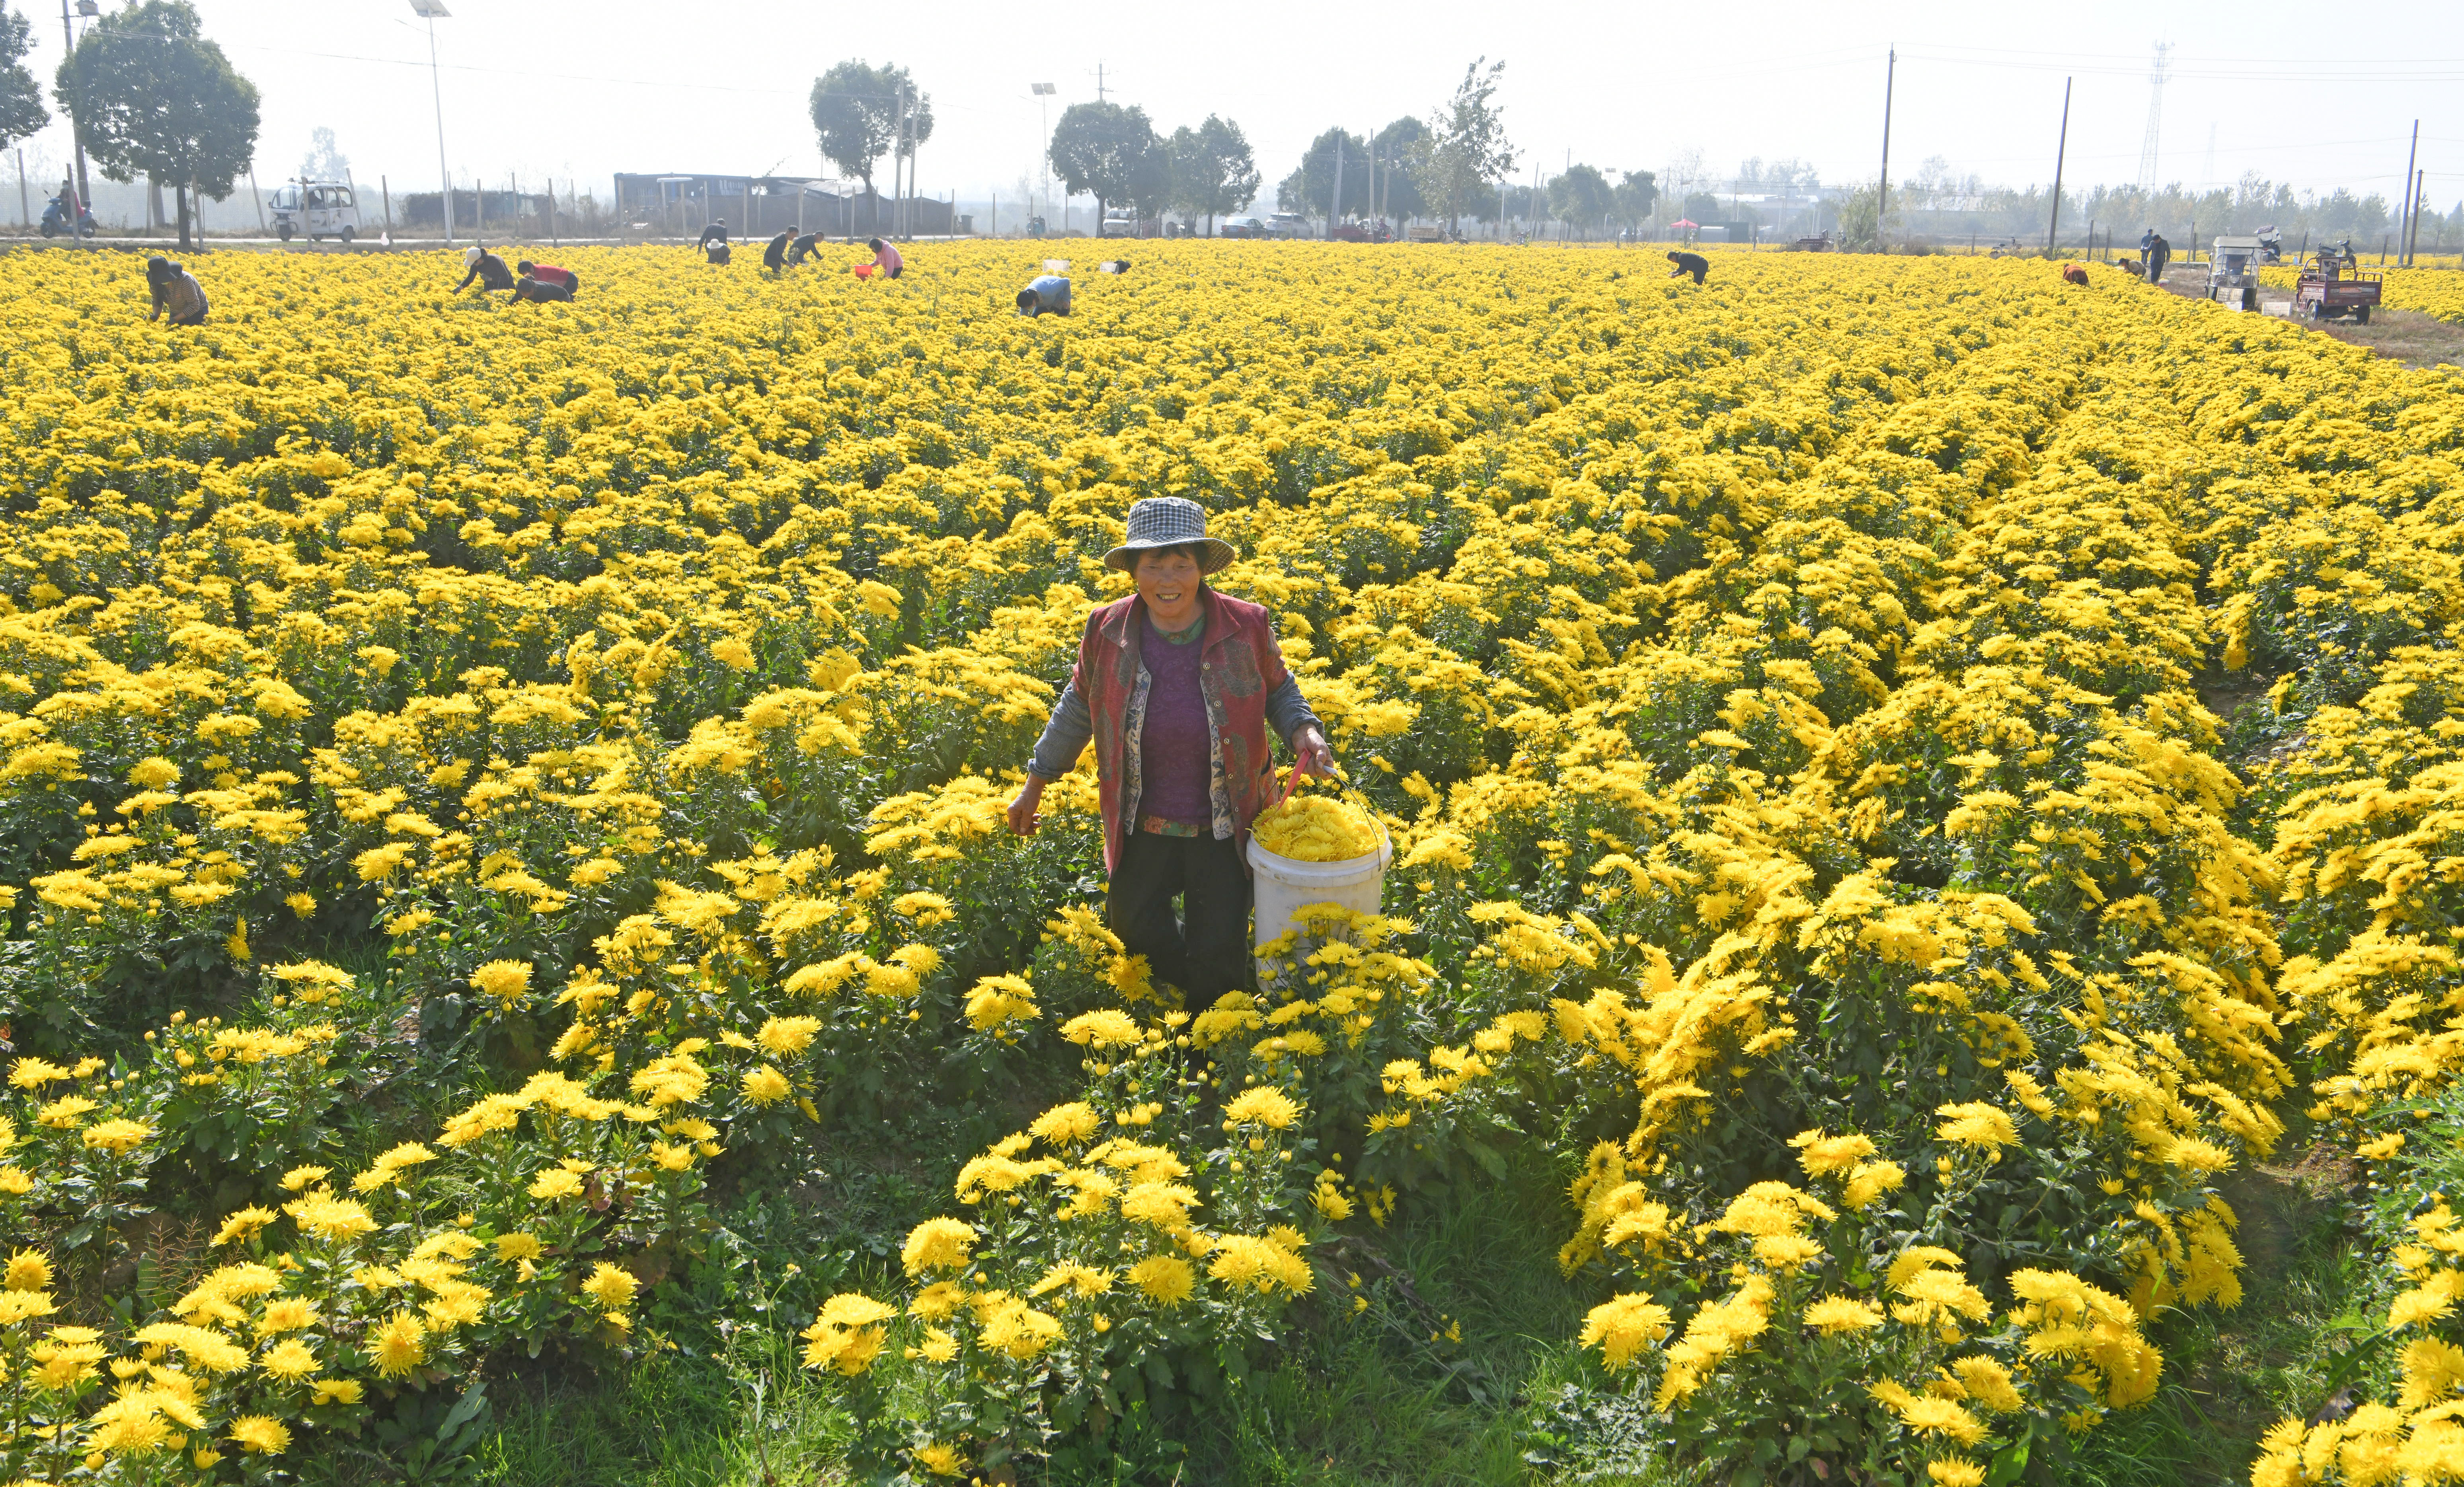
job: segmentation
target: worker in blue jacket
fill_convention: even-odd
[[[1067,276],[1047,274],[1033,279],[1027,287],[1019,293],[1016,303],[1020,314],[1031,318],[1046,312],[1067,317],[1071,311],[1070,281]]]

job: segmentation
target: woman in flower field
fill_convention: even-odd
[[[484,292],[510,291],[516,287],[514,275],[502,258],[479,246],[474,245],[465,250],[465,260],[468,270],[464,278],[456,284],[454,293],[458,295],[476,280]]]
[[[558,286],[566,292],[567,297],[579,293],[579,277],[572,271],[559,266],[537,263],[528,259],[522,259],[515,266],[520,277],[534,279],[545,284]]]
[[[1016,302],[1020,315],[1031,318],[1046,313],[1067,317],[1071,310],[1070,281],[1064,275],[1045,274],[1034,279],[1016,295]]]
[[[1266,609],[1216,592],[1202,580],[1235,559],[1230,544],[1206,535],[1204,511],[1184,497],[1155,497],[1132,505],[1125,540],[1105,556],[1106,566],[1133,574],[1137,591],[1089,615],[1072,675],[1034,753],[1026,782],[1008,809],[1012,831],[1031,834],[1045,783],[1068,774],[1090,737],[1096,746],[1109,886],[1107,926],[1165,982],[1208,998],[1245,984],[1250,886],[1241,852],[1253,820],[1268,803],[1275,771],[1266,728],[1287,742],[1304,772],[1329,776],[1333,760],[1319,722],[1284,663]],[[1175,895],[1185,895],[1180,923],[1171,909]]]
[[[205,323],[208,312],[208,301],[200,284],[186,269],[159,255],[148,259],[146,273],[151,299],[148,321],[168,311],[170,324],[176,326],[195,326]]]

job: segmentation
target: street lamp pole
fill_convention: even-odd
[[[450,17],[450,11],[441,0],[409,0],[413,12],[427,21],[431,57],[431,84],[439,149],[443,215],[447,243],[450,248],[454,242],[454,230],[451,208],[451,186],[442,127],[441,89],[434,37],[433,22],[437,18]]]
[[[1046,82],[1031,84],[1031,91],[1039,99],[1040,118],[1043,124],[1042,144],[1039,151],[1043,159],[1044,192],[1039,214],[1048,218],[1048,203],[1050,179],[1048,100],[1057,91],[1055,85]]]
[[[76,165],[76,192],[77,200],[70,205],[68,224],[72,245],[84,240],[83,220],[90,208],[90,191],[86,156],[83,146],[81,120],[74,110],[71,119]],[[71,27],[69,0],[62,0],[62,11],[64,41],[70,55],[74,54],[76,43]],[[90,17],[99,14],[99,7],[90,0],[82,0],[77,12]]]

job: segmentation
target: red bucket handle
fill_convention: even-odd
[[[1274,803],[1274,808],[1280,808],[1291,796],[1295,791],[1302,774],[1301,762],[1296,759]]]

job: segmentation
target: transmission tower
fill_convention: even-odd
[[[2139,175],[2138,186],[2144,197],[2156,189],[2163,88],[2165,84],[2168,55],[2173,44],[2160,41],[2155,45],[2153,61],[2149,77],[2151,88],[2150,104]]]

